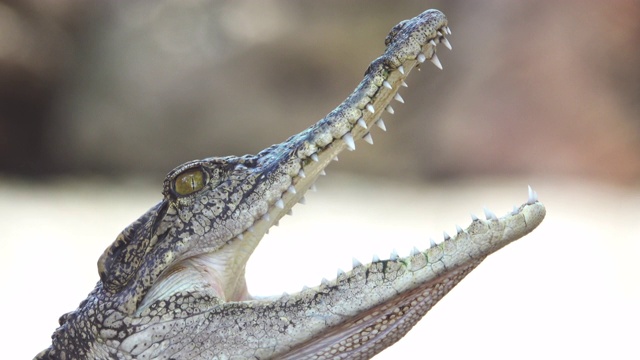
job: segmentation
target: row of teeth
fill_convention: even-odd
[[[444,35],[451,35],[450,27],[446,26],[437,31],[437,37],[427,42],[434,47],[434,52],[429,60],[440,69],[444,69],[435,52],[435,48],[438,43],[443,43],[449,50],[453,49],[450,43]],[[356,150],[355,141],[351,131],[347,131],[341,138],[349,150],[352,151]],[[418,66],[427,60],[426,55],[421,52],[415,57],[418,62]],[[284,209],[285,204],[281,196],[273,205],[275,208]],[[373,139],[369,131],[361,138],[369,144],[373,145]],[[372,114],[376,111],[372,101],[366,105],[364,110]],[[375,123],[381,130],[386,131],[386,126],[383,119],[379,118]],[[361,116],[355,123],[364,129],[368,129],[366,122]],[[320,160],[316,151],[307,157],[316,163]],[[393,99],[403,104],[404,100],[400,94],[396,93]],[[291,194],[296,194],[297,192],[293,184],[285,191]],[[270,221],[271,217],[268,210],[262,217],[262,221]],[[296,175],[300,178],[306,178],[305,171],[301,168]],[[396,113],[391,105],[386,105],[385,110],[390,114]],[[389,90],[393,89],[391,84],[385,80],[382,85]],[[405,68],[401,65],[397,70],[403,75],[405,75]],[[304,196],[298,200],[298,203],[305,204],[306,200]],[[309,191],[316,191],[315,183],[309,187]],[[407,83],[402,80],[401,87],[408,87]],[[251,232],[255,231],[251,225],[246,231]],[[241,240],[244,238],[242,233],[236,237]],[[326,175],[325,170],[321,170],[320,175]],[[291,208],[286,215],[292,215]],[[338,161],[337,155],[333,160]],[[273,224],[278,226],[278,221]]]
[[[529,185],[528,190],[528,197],[526,205],[532,205],[538,202],[538,194]],[[441,245],[443,243],[452,239],[452,237],[445,232],[443,232],[443,241],[437,242],[430,237],[430,245],[427,250]],[[485,207],[484,210],[486,221],[499,221],[500,219],[490,210]],[[401,259],[401,257],[395,249],[389,255],[388,260],[393,261],[397,261]],[[364,265],[355,256],[352,260],[352,268],[354,269]],[[422,253],[415,245],[409,252],[410,257],[416,256]],[[371,263],[373,264],[381,261],[385,261],[387,259],[381,259],[378,255],[373,255]],[[347,275],[345,271],[341,269],[337,269],[337,278]],[[456,225],[457,236],[466,232],[461,227]],[[325,278],[321,279],[321,285],[326,286],[330,285],[330,281]],[[519,211],[518,207],[514,206],[514,210],[509,215],[516,215]],[[483,221],[473,214],[471,214],[472,221]],[[308,290],[309,286],[303,286],[302,291]],[[288,293],[284,292],[283,296],[288,296]]]

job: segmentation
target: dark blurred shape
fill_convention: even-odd
[[[75,0],[42,2],[34,0],[0,4],[0,171],[21,174],[60,173],[165,173],[177,164],[195,158],[220,155],[254,153],[305,128],[329,112],[355,87],[369,62],[383,52],[383,40],[391,26],[430,7],[442,9],[451,21],[453,53],[440,49],[444,72],[431,67],[411,76],[408,89],[401,91],[408,105],[397,105],[399,121],[387,115],[388,134],[373,133],[376,145],[342,158],[338,168],[387,176],[443,178],[477,175],[537,174],[581,177],[632,184],[640,179],[640,51],[636,45],[640,42],[640,3],[636,1],[449,2],[399,1],[390,2],[352,1],[175,1],[98,2]]]

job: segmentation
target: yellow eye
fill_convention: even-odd
[[[200,190],[204,187],[207,180],[207,176],[201,168],[193,168],[195,169],[190,169],[180,174],[175,178],[174,183],[174,189],[177,194],[181,196],[188,195]]]

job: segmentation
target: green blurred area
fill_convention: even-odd
[[[449,18],[453,52],[439,49],[444,71],[428,66],[401,92],[408,105],[396,105],[396,115],[387,119],[389,132],[383,136],[373,133],[376,146],[352,155],[337,169],[397,178],[442,179],[480,175],[540,174],[589,178],[621,184],[637,184],[640,166],[640,54],[639,3],[635,1],[540,1],[536,2],[390,1],[152,1],[118,2],[68,0],[51,2],[31,1],[0,3],[0,173],[40,177],[53,174],[163,175],[178,164],[196,158],[256,152],[312,124],[338,105],[359,81],[369,62],[381,54],[387,31],[398,22],[431,7],[442,9]]]

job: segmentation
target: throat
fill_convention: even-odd
[[[196,255],[180,261],[166,270],[151,287],[138,307],[137,314],[141,313],[156,301],[169,299],[172,295],[182,292],[191,292],[209,296],[213,298],[217,298],[219,302],[234,302],[252,299],[246,286],[245,271],[246,263],[253,250],[246,247],[240,241],[236,240],[213,252]]]

